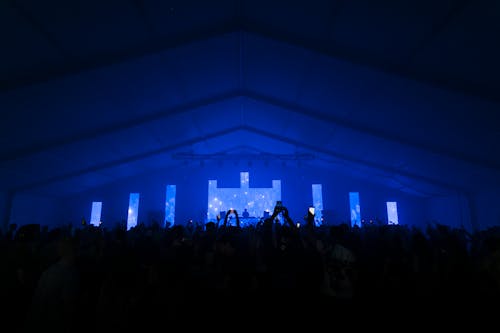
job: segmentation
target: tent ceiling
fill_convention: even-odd
[[[240,146],[255,154],[312,154],[311,165],[349,172],[423,196],[452,191],[471,191],[500,184],[500,128],[498,120],[500,70],[498,42],[500,3],[483,1],[388,1],[382,6],[371,1],[264,2],[257,1],[55,1],[16,0],[0,3],[1,38],[4,49],[0,66],[0,164],[2,189],[50,191],[73,193],[161,167],[168,168],[183,165],[177,154],[236,154]]]
[[[373,2],[368,0],[342,1],[320,0],[312,2],[308,1],[223,0],[209,1],[198,0],[166,1],[144,0],[96,0],[76,1],[50,0],[41,2],[36,0],[14,0],[0,2],[0,19],[2,23],[3,61],[0,65],[1,85],[4,89],[52,78],[56,75],[68,74],[112,64],[142,55],[153,53],[193,41],[241,30],[288,42],[356,63],[378,68],[389,72],[483,96],[498,99],[500,65],[497,60],[500,56],[497,40],[500,29],[500,4],[495,1],[480,1],[458,0],[441,1],[423,0]]]

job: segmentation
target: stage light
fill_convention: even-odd
[[[217,204],[219,211],[224,211],[233,208],[242,213],[246,208],[251,217],[256,219],[260,217],[262,213],[267,210],[273,210],[276,201],[281,199],[281,180],[272,180],[272,188],[249,188],[249,172],[240,172],[240,188],[217,188],[217,180],[209,180],[208,185],[208,202],[213,205]],[[208,206],[208,210],[207,217],[208,221],[215,221],[217,213],[215,209],[212,212],[212,207]]]
[[[315,209],[315,224],[318,226],[322,224],[323,220],[322,214],[323,208],[322,188],[322,184],[312,184],[312,195],[313,205]]]
[[[351,225],[353,226],[357,225],[359,228],[361,225],[360,202],[359,197],[359,192],[349,192],[350,211],[351,217]]]
[[[165,211],[164,228],[166,225],[168,221],[170,225],[171,226],[175,224],[175,216],[176,194],[176,185],[168,185],[167,184],[166,189]]]
[[[90,224],[95,226],[99,226],[101,222],[101,216],[102,206],[102,202],[92,202],[91,216],[90,220]]]
[[[396,225],[399,224],[398,218],[397,203],[398,202],[386,202],[387,209],[388,223],[388,224],[392,224]]]
[[[129,200],[129,204],[127,222],[127,230],[129,230],[137,225],[138,211],[140,194],[138,193],[130,193]]]

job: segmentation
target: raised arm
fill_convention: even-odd
[[[233,209],[229,209],[226,214],[224,220],[223,227],[225,228],[227,226],[227,222],[230,215],[232,212],[235,215],[237,227],[240,228],[240,223],[239,216],[237,212],[237,210]]]

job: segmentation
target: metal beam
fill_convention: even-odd
[[[468,0],[456,0],[451,2],[451,6],[443,19],[435,25],[433,27],[429,34],[428,34],[419,42],[417,44],[410,53],[406,62],[407,65],[411,65],[412,62],[418,54],[434,40],[439,36],[439,34],[445,30],[461,12],[463,12],[466,7],[475,2]]]
[[[37,20],[33,14],[16,0],[10,0],[9,5],[28,23],[33,30],[41,34],[50,45],[60,53],[63,57],[67,59],[74,60],[74,56],[67,50],[53,37],[43,25],[42,23]],[[0,83],[0,90],[3,90],[1,85]]]
[[[219,37],[228,34],[240,31],[240,26],[232,22],[223,22],[203,31],[186,33],[155,41],[146,43],[140,47],[136,47],[120,52],[116,52],[102,53],[92,57],[59,65],[59,67],[46,68],[42,68],[33,71],[32,75],[27,75],[13,79],[0,80],[0,93],[21,88],[26,86],[48,82],[60,78],[79,74],[86,71],[96,70],[135,59],[162,52],[171,48],[179,47],[193,43]]]
[[[295,145],[304,149],[329,156],[342,161],[346,161],[354,163],[358,165],[365,166],[392,174],[399,175],[425,183],[449,190],[462,191],[466,190],[458,186],[435,179],[419,175],[396,168],[366,160],[332,151],[324,148],[312,145],[270,132],[252,127],[245,127],[245,130],[266,137],[270,138],[293,145]]]
[[[500,164],[491,160],[482,159],[462,153],[452,152],[440,147],[419,142],[381,130],[354,122],[348,119],[339,117],[331,114],[308,108],[273,97],[253,92],[246,91],[244,96],[256,101],[275,106],[304,116],[309,118],[328,123],[360,133],[368,135],[413,148],[427,153],[431,153],[485,168],[496,170],[500,170]]]
[[[202,136],[196,137],[163,147],[161,148],[138,154],[133,154],[127,157],[104,163],[99,163],[93,166],[56,176],[34,182],[15,188],[14,191],[24,191],[62,181],[77,177],[88,173],[97,172],[112,168],[116,166],[142,160],[156,155],[168,153],[169,152],[183,147],[190,146],[199,142],[223,136],[242,129],[241,126],[231,128],[218,131]]]
[[[148,124],[161,119],[171,116],[184,113],[200,107],[217,103],[240,97],[243,93],[236,91],[230,92],[202,99],[163,110],[159,112],[142,116],[141,118],[130,119],[122,121],[118,120],[112,125],[94,129],[75,134],[74,136],[57,139],[51,141],[38,143],[28,147],[10,152],[0,155],[0,163],[16,160],[28,157],[35,154],[73,144],[87,140],[95,139],[101,136],[109,135],[111,133],[122,131],[135,127]]]
[[[442,181],[409,172],[396,168],[351,156],[339,153],[320,147],[315,146],[261,129],[249,126],[236,126],[231,128],[213,132],[203,136],[196,137],[171,145],[161,148],[138,154],[134,154],[128,157],[104,163],[100,163],[93,166],[75,171],[34,182],[15,188],[14,191],[24,191],[77,177],[88,173],[97,172],[112,168],[119,165],[139,161],[156,155],[163,154],[203,141],[217,138],[232,133],[239,131],[244,131],[299,147],[315,153],[319,153],[336,159],[379,170],[392,174],[399,175],[421,182],[445,189],[457,191],[464,191],[464,189],[452,184],[446,183]]]
[[[171,108],[135,119],[118,122],[114,125],[96,129],[81,133],[73,136],[38,144],[12,152],[0,155],[0,163],[24,158],[30,155],[91,139],[95,139],[100,136],[108,135],[111,133],[125,130],[129,128],[141,126],[158,120],[167,118],[171,116],[191,111],[196,108],[222,102],[228,100],[243,97],[248,98],[263,103],[276,106],[284,110],[293,112],[314,120],[325,122],[360,133],[419,150],[425,153],[437,154],[437,155],[474,165],[493,170],[500,170],[500,164],[491,160],[481,159],[462,153],[452,152],[434,145],[425,144],[384,131],[376,129],[363,125],[355,123],[348,119],[343,118],[313,109],[308,108],[273,97],[253,92],[247,91],[234,90],[229,92],[196,101]]]

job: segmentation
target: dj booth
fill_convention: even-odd
[[[239,217],[240,225],[242,228],[250,226],[255,226],[258,222],[262,220],[262,218],[254,217]],[[227,220],[227,225],[230,226],[236,226],[237,224],[236,219],[234,216],[230,216]],[[223,222],[222,220],[221,223]]]

